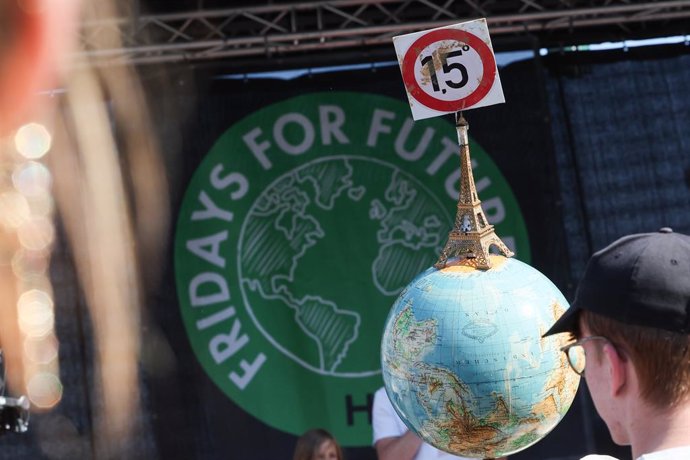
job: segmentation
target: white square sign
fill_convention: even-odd
[[[414,121],[446,114],[505,102],[487,25],[485,18],[448,26],[394,37],[393,40]]]

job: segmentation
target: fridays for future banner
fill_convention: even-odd
[[[200,161],[186,188],[178,215],[175,240],[175,278],[180,315],[195,358],[206,375],[227,399],[254,418],[278,430],[297,435],[315,426],[328,428],[344,446],[367,446],[372,442],[368,411],[374,391],[381,386],[379,346],[384,321],[396,297],[415,275],[435,262],[451,228],[458,192],[459,165],[456,132],[449,119],[412,120],[407,103],[370,92],[312,92],[260,108],[228,126]],[[471,139],[476,184],[486,215],[501,237],[522,261],[531,261],[526,225],[514,194],[489,154]]]

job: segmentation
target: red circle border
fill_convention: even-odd
[[[410,47],[403,58],[402,69],[403,81],[409,94],[423,105],[430,109],[445,112],[453,112],[465,109],[477,103],[487,95],[494,83],[496,76],[496,66],[493,53],[487,44],[477,36],[469,32],[458,29],[440,29],[429,32],[417,39]],[[417,82],[414,73],[414,65],[419,55],[426,47],[435,42],[443,40],[455,40],[466,44],[477,51],[483,64],[483,74],[482,79],[478,87],[466,97],[450,101],[435,98],[424,91]]]

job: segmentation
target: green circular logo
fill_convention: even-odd
[[[436,261],[451,229],[458,195],[459,151],[453,125],[439,118],[413,123],[407,105],[395,99],[363,93],[328,92],[300,96],[256,111],[228,129],[218,140],[193,175],[180,210],[175,241],[175,273],[182,317],[194,352],[208,375],[229,398],[255,417],[280,430],[298,435],[314,426],[327,427],[346,446],[370,446],[371,434],[368,411],[375,390],[382,385],[379,351],[384,322],[394,299],[413,277]],[[471,144],[475,181],[488,219],[521,260],[529,261],[529,248],[525,225],[514,197],[498,169],[477,144]]]

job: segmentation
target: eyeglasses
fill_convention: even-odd
[[[584,374],[586,363],[586,356],[583,344],[592,340],[603,340],[613,345],[607,337],[599,336],[589,336],[578,340],[561,348],[561,350],[567,355],[569,363],[574,372],[580,375]]]

